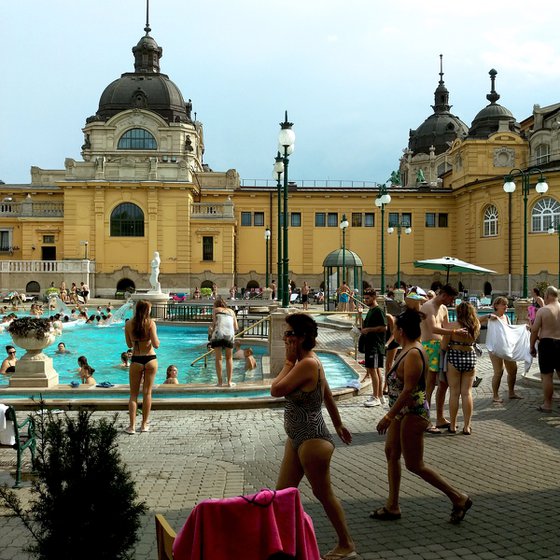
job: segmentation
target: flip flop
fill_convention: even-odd
[[[442,424],[436,424],[436,428],[441,429],[446,429],[450,427],[451,425],[451,423],[450,422],[446,422]]]
[[[432,426],[427,427],[425,431],[430,434],[441,434],[441,431],[436,427],[432,425]]]
[[[544,408],[542,405],[537,407],[537,411],[544,413],[551,413],[552,411],[552,409],[550,409]]]
[[[508,400],[516,400],[525,398],[519,395],[516,394],[512,396],[507,397],[510,399]]]
[[[145,433],[150,431],[150,426],[148,425],[141,429],[141,432]]]
[[[381,508],[370,513],[369,516],[370,518],[385,521],[392,521],[397,520],[401,518],[401,513],[395,513],[391,512],[384,507]]]
[[[356,551],[352,551],[352,552],[346,554],[344,553],[340,553],[330,552],[323,556],[322,557],[323,560],[346,560],[358,558],[358,555]]]
[[[129,429],[131,428],[127,428],[123,430],[123,432],[129,435],[136,435],[136,431],[134,430]]]
[[[466,502],[462,507],[458,506],[454,506],[451,513],[450,520],[451,524],[459,524],[464,518],[468,510],[472,507],[473,503],[471,499],[467,498]]]

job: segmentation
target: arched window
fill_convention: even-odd
[[[536,160],[536,165],[541,165],[549,162],[550,158],[550,146],[547,144],[541,144],[537,146],[535,152]]]
[[[144,237],[144,213],[138,206],[132,203],[122,203],[115,208],[111,213],[110,226],[110,235],[113,237]]]
[[[552,197],[544,197],[537,201],[533,208],[531,213],[532,221],[532,232],[547,232],[552,225],[560,220],[560,203]]]
[[[122,135],[118,143],[118,149],[135,150],[155,150],[157,147],[156,141],[153,135],[145,129],[135,128],[129,130]]]
[[[485,208],[483,222],[483,237],[498,236],[498,211],[495,205],[490,205]]]

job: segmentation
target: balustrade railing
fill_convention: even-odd
[[[26,201],[22,202],[4,202],[0,203],[0,217],[54,217],[56,218],[64,216],[64,203],[60,202],[43,202]]]
[[[201,219],[215,219],[234,218],[234,208],[233,203],[193,203],[191,210],[191,217]]]
[[[95,273],[95,262],[88,260],[62,260],[57,261],[43,260],[0,260],[0,272],[3,273]]]

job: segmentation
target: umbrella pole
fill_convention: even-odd
[[[447,273],[446,280],[446,284],[449,284],[449,279],[450,267],[447,267]]]

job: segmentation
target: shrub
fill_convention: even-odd
[[[139,502],[135,485],[119,454],[116,442],[116,416],[110,421],[104,418],[94,423],[91,412],[80,411],[75,419],[67,416],[53,418],[51,414],[39,421],[39,434],[38,457],[35,465],[37,476],[33,483],[33,497],[28,511],[23,510],[15,492],[5,486],[0,488],[0,503],[9,508],[27,527],[35,541],[28,549],[39,560],[59,560],[63,558],[79,558],[83,560],[118,560],[131,558],[130,553],[138,539],[137,532],[140,526],[141,517],[146,511],[145,502]]]
[[[201,288],[200,292],[202,297],[210,298],[212,295],[212,289],[210,288]]]

